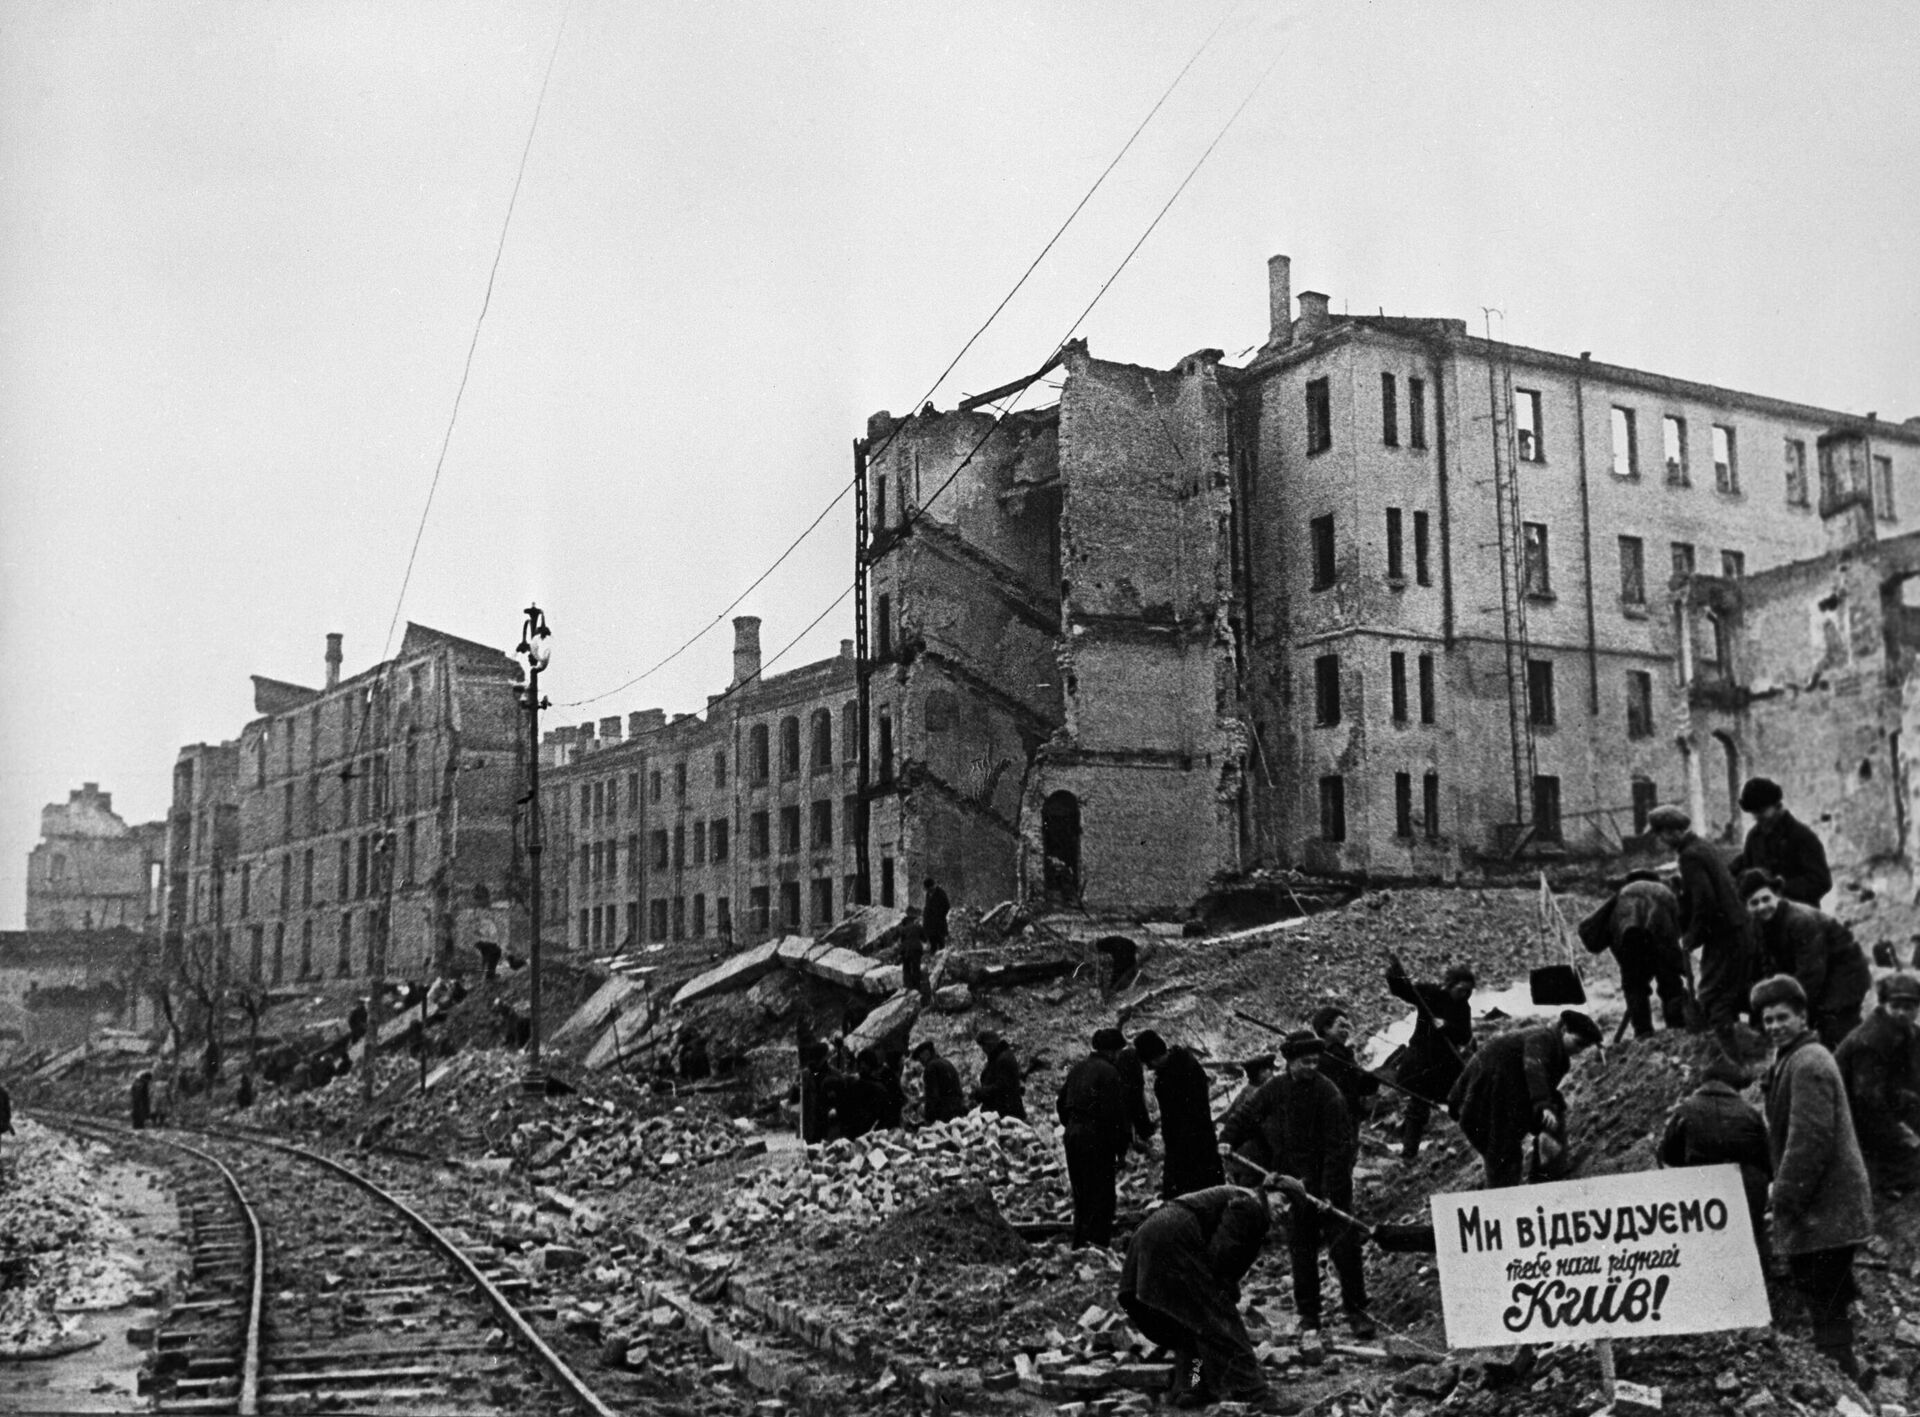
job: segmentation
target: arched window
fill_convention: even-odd
[[[780,727],[780,751],[781,773],[783,778],[798,776],[800,769],[800,726],[796,716],[788,716],[782,720]]]
[[[830,771],[833,764],[833,743],[831,714],[826,708],[819,708],[813,714],[811,720],[811,747],[810,764],[811,772],[817,774]]]
[[[767,781],[770,772],[769,755],[769,731],[764,723],[752,725],[749,735],[749,749],[751,782],[762,783]]]

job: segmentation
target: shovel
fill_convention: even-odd
[[[1543,935],[1554,934],[1568,957],[1568,962],[1541,965],[1530,970],[1530,997],[1534,1004],[1547,1007],[1564,1007],[1584,1005],[1587,999],[1583,984],[1572,962],[1573,954],[1565,921],[1542,872],[1539,900]]]

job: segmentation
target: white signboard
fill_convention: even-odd
[[[1729,1165],[1661,1170],[1437,1196],[1431,1202],[1448,1344],[1457,1348],[1678,1334],[1767,1326],[1771,1318],[1738,1167]]]

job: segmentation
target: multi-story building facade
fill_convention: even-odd
[[[516,812],[528,772],[520,668],[509,656],[483,645],[410,623],[395,658],[343,681],[340,635],[328,636],[325,687],[317,689],[254,676],[256,717],[232,743],[183,749],[176,773],[168,852],[168,931],[213,933],[237,975],[267,982],[430,972],[477,933],[511,944],[511,907],[521,881]]]
[[[1711,617],[1683,615],[1674,591],[1698,574],[1729,578],[1815,556],[1856,536],[1849,517],[1895,532],[1920,509],[1920,419],[1897,424],[1471,336],[1461,320],[1333,316],[1328,296],[1303,292],[1296,317],[1286,257],[1270,262],[1270,339],[1244,368],[1201,350],[1166,372],[1101,361],[1072,346],[1057,405],[995,419],[978,398],[949,413],[873,417],[865,445],[873,754],[899,761],[872,801],[874,842],[975,900],[1053,894],[1121,910],[1189,903],[1219,876],[1263,864],[1394,875],[1448,873],[1482,858],[1617,846],[1658,799],[1680,799],[1712,742],[1695,741],[1676,663],[1724,653]]]
[[[546,821],[543,890],[549,927],[580,950],[607,951],[649,943],[711,940],[745,945],[777,934],[817,930],[841,917],[858,896],[854,875],[858,745],[855,671],[850,640],[840,656],[773,675],[762,675],[758,618],[738,617],[731,679],[726,691],[710,696],[706,713],[667,717],[658,709],[629,714],[624,734],[618,717],[548,733],[543,742],[542,798]],[[883,887],[893,862],[878,863]]]
[[[42,840],[29,855],[25,925],[29,932],[125,928],[142,932],[155,927],[161,892],[158,876],[164,852],[165,822],[150,823],[130,828],[112,809],[112,796],[90,782],[70,794],[66,804],[48,804],[42,811]]]

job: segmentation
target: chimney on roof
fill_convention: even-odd
[[[733,676],[729,688],[736,688],[758,676],[761,668],[760,616],[739,616],[734,618],[735,640],[733,654]]]
[[[657,708],[630,712],[627,721],[627,736],[631,739],[656,730],[664,726],[665,720],[664,710]]]
[[[1269,280],[1270,334],[1262,352],[1276,351],[1288,346],[1293,338],[1290,275],[1290,257],[1278,253],[1268,259]]]
[[[601,718],[599,725],[599,736],[604,740],[612,740],[619,741],[622,737],[622,719],[617,715]]]
[[[855,657],[854,649],[855,643],[853,639],[841,639],[840,644],[840,658],[850,660]]]
[[[326,637],[327,647],[325,657],[326,670],[325,687],[329,690],[337,688],[340,678],[343,637],[342,633],[328,633]]]
[[[1294,338],[1302,340],[1313,338],[1326,329],[1330,321],[1329,306],[1331,297],[1321,292],[1301,292],[1298,298],[1300,315],[1293,328]]]

